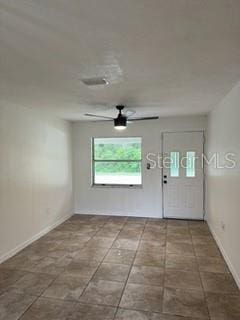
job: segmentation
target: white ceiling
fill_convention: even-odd
[[[83,113],[90,112],[106,115],[113,115],[112,107],[117,104],[124,104],[136,111],[136,116],[147,115],[173,115],[206,113],[218,103],[240,78],[240,0],[234,0],[20,0],[0,0],[0,103],[18,104],[47,111],[63,118],[73,120],[84,119]],[[79,79],[93,76],[105,76],[110,82],[109,86],[93,88],[86,87]]]

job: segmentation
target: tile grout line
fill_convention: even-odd
[[[57,301],[74,303],[73,309],[75,310],[78,304],[90,305],[91,306],[97,305],[105,307],[110,307],[115,309],[115,311],[112,320],[116,318],[118,310],[120,309],[120,304],[130,277],[131,272],[134,266],[134,262],[139,251],[141,242],[143,238],[144,231],[147,229],[148,223],[151,219],[146,218],[144,225],[138,239],[137,249],[131,251],[135,251],[131,264],[129,265],[129,269],[127,277],[125,281],[109,280],[110,281],[121,282],[124,284],[118,304],[114,306],[110,305],[95,303],[81,302],[80,299],[86,290],[89,284],[93,279],[101,266],[110,250],[113,249],[120,250],[125,248],[117,248],[113,247],[114,244],[119,235],[124,228],[124,227],[128,225],[128,218],[118,225],[117,222],[114,227],[119,228],[116,233],[115,237],[108,237],[114,239],[111,244],[107,249],[106,253],[101,260],[97,261],[99,263],[96,269],[86,284],[84,289],[77,300],[70,300],[58,298],[50,297],[44,297],[43,295],[46,290],[67,270],[68,265],[62,267],[62,271],[54,276],[53,274],[44,272],[38,272],[16,269],[12,269],[4,268],[10,270],[21,271],[25,274],[14,282],[11,286],[13,286],[21,279],[28,274],[37,274],[35,275],[43,274],[53,276],[53,278],[48,286],[44,288],[40,295],[35,296],[26,294],[35,298],[33,301],[22,314],[18,316],[18,319],[22,319],[22,318],[39,298],[44,298]],[[133,310],[141,312],[146,312],[150,314],[155,313],[165,314],[163,312],[164,294],[166,277],[167,263],[166,259],[167,255],[167,245],[168,225],[168,220],[166,224],[165,234],[165,238],[164,259],[163,270],[164,274],[163,281],[163,293],[161,309],[163,311],[146,311],[138,309],[132,308],[128,308],[122,307],[123,309],[128,310]],[[192,228],[189,222],[187,222],[188,227],[188,231],[190,234],[191,243],[193,247],[193,253],[197,263],[197,268],[196,272],[199,276],[205,304],[207,311],[208,315],[208,319],[210,319],[210,312],[207,301],[207,292],[205,292],[201,275],[200,267],[198,261],[198,257],[196,249],[193,240]],[[89,226],[91,225],[94,229],[94,233],[90,236],[88,241],[85,242],[83,246],[79,251],[84,250],[92,239],[97,236],[97,233],[101,231],[111,220],[109,215],[103,224],[100,220],[93,220],[94,216],[89,220]],[[56,259],[56,261],[60,260],[67,256],[67,253],[65,256]],[[73,261],[75,257],[68,257]],[[164,230],[160,228],[159,233],[160,233]],[[99,226],[97,229],[96,227],[99,222]],[[132,224],[136,226],[137,222]],[[78,234],[79,232],[75,231],[74,233]],[[84,259],[85,261],[89,261],[88,259]],[[0,296],[6,292],[5,290]],[[135,240],[133,239],[126,239],[127,240]],[[92,219],[92,225],[90,222]],[[116,264],[122,264],[121,262]]]
[[[75,306],[76,308],[79,303],[86,305],[91,305],[89,306],[96,305],[97,305],[105,307],[111,307],[115,309],[116,309],[114,316],[115,316],[118,307],[115,305],[116,306],[101,304],[92,304],[84,302],[82,302],[79,300],[88,286],[90,282],[91,282],[99,268],[103,262],[106,256],[112,247],[116,239],[121,231],[124,227],[127,221],[128,220],[126,220],[119,231],[117,235],[116,235],[112,244],[110,248],[109,246],[107,253],[105,254],[98,267],[91,278],[90,279],[87,283],[86,286],[81,294],[77,300],[65,300],[57,298],[49,297],[46,298],[54,301],[69,302],[75,303]],[[97,233],[106,225],[108,221],[106,221],[106,223],[97,231],[95,232]],[[95,233],[88,242],[97,235]],[[41,297],[41,296],[36,298],[33,303]],[[59,275],[53,280],[54,282],[58,277]],[[86,241],[86,243],[85,245],[88,243]],[[65,272],[63,270],[63,272],[61,274]],[[82,249],[85,247],[86,246],[84,246]],[[45,293],[45,290],[44,291]],[[25,315],[25,312],[24,313]]]
[[[147,313],[148,314],[152,317],[153,314],[163,314],[162,309],[161,312],[159,311],[149,311],[148,309],[148,311],[140,309],[135,308],[131,308],[121,307],[122,309],[127,310],[133,310],[139,312]],[[140,242],[141,242],[144,231],[146,229],[147,223],[147,221],[144,226],[144,228],[142,232],[141,236],[139,240],[139,244],[140,246]],[[134,265],[134,260],[136,259],[134,259],[132,264],[131,267],[135,266]],[[160,288],[164,289],[163,286],[155,286],[158,287],[162,287]],[[124,288],[122,296],[123,296],[125,288]],[[128,280],[128,278],[125,286],[126,287]],[[153,241],[151,240],[145,240],[148,241]],[[139,249],[139,245],[137,250],[138,251]],[[164,268],[162,267],[157,267],[160,268]],[[121,296],[120,303],[122,298]],[[165,245],[165,249],[166,251],[166,247]],[[112,319],[114,320],[116,318]],[[166,231],[165,234],[166,236]],[[118,308],[119,310],[119,305]],[[147,220],[149,220],[148,218]],[[161,227],[160,229],[162,229]],[[165,256],[163,257],[165,258]],[[165,259],[163,260],[165,261]],[[137,255],[137,252],[136,253]]]
[[[33,301],[28,307],[17,319],[17,320],[21,320],[22,317],[23,319],[23,317],[32,306],[39,298],[40,297],[35,297],[37,298],[33,300]]]
[[[79,296],[76,302],[76,306],[75,307],[77,308],[78,303],[82,303],[80,301],[81,296],[82,297],[86,290],[89,284],[92,280],[94,276],[98,270],[103,261],[108,253],[110,249],[108,249],[106,253],[96,269],[92,276],[87,283],[81,294]],[[90,242],[91,239],[95,237],[98,232],[103,229],[105,225],[109,222],[110,218],[109,216],[107,220],[102,226],[103,227],[100,227],[92,237],[87,242],[84,246],[83,248],[85,248],[88,242]]]
[[[98,266],[90,279],[86,285],[83,291],[80,295],[78,299],[78,303],[83,303],[80,300],[80,299],[84,294],[85,293],[87,288],[88,288],[89,284],[93,279],[95,275],[99,269],[106,257],[109,252],[112,248],[113,244],[121,231],[124,227],[126,223],[127,220],[126,220],[120,229],[115,237],[113,242],[111,246],[108,249],[102,260],[100,262]],[[109,223],[110,217],[104,224],[98,231],[102,230],[107,223],[108,221]],[[115,307],[116,309],[116,306]]]
[[[45,297],[43,295],[46,290],[55,282],[57,278],[61,276],[66,270],[67,266],[65,266],[63,271],[56,276],[52,281],[47,288],[44,289],[42,293],[38,296],[36,298],[26,311],[20,316],[19,320],[21,320],[21,319],[23,316],[38,299],[39,301],[39,298],[43,298],[55,300],[60,301],[71,302],[73,303],[74,301],[77,307],[77,303],[79,303],[79,301],[77,299],[76,301],[72,300],[68,300],[60,299]],[[94,235],[93,234],[90,238],[84,245],[80,250],[82,250],[87,244],[96,234],[99,230],[103,228],[103,227],[108,221],[108,219],[103,225],[103,226],[99,228]],[[88,285],[90,281],[90,279],[85,288],[85,290]],[[72,233],[78,233],[76,232],[71,232],[71,237],[72,235]],[[74,260],[74,258],[70,258],[73,260]],[[66,253],[66,255],[65,258],[67,255]]]
[[[164,301],[165,287],[166,270],[166,266],[167,254],[167,240],[168,228],[168,224],[169,220],[166,221],[166,225],[165,242],[165,246],[164,255],[165,253],[164,262],[164,267],[163,284],[163,288],[162,303],[161,308],[163,314]]]
[[[208,319],[211,319],[210,312],[207,301],[207,297],[205,292],[202,280],[198,261],[198,256],[196,251],[195,246],[193,242],[193,238],[191,230],[191,227],[190,229],[190,233],[192,245],[193,245],[194,253],[197,263],[198,271],[199,276],[202,289],[205,303],[206,305],[208,315]]]
[[[116,311],[114,315],[113,320],[117,318],[116,317],[117,313],[120,308],[120,304],[126,288],[130,275],[131,272],[134,265],[134,262],[139,248],[142,237],[143,234],[146,227],[147,221],[147,219],[144,225],[144,227],[141,233],[138,244],[136,251],[134,255],[134,257],[130,266],[130,267],[127,278],[120,297],[119,300],[118,304],[116,308]]]
[[[42,293],[40,296],[41,297],[45,298],[44,297],[43,295],[44,293],[57,279],[58,278],[66,271],[67,267],[68,266],[64,267],[64,270],[56,276],[56,277],[51,283]],[[84,245],[80,250],[81,250],[86,247],[87,243],[96,235],[94,234]],[[74,257],[72,258],[71,256],[71,261],[75,260],[74,259]],[[96,232],[97,233],[99,230],[96,231]],[[65,257],[68,255],[67,253]],[[106,222],[107,224],[107,221]]]
[[[196,262],[197,260],[197,256],[195,250],[195,248],[193,244],[191,229],[189,223],[189,221],[187,221],[187,226],[188,232],[190,236],[191,240],[191,245],[193,248],[194,258],[195,256]],[[200,282],[204,297],[205,304],[207,305],[207,303],[204,292],[203,286],[201,280],[199,268],[198,263],[197,261],[197,270],[195,272],[197,273],[200,279]],[[199,291],[198,289],[190,289],[194,291],[196,291],[200,292]],[[208,313],[208,319],[210,319],[209,312],[207,309]],[[178,289],[186,290],[187,289],[181,288]],[[164,284],[164,289],[168,287],[165,287],[165,282]],[[166,274],[166,267],[165,269],[165,276]],[[189,271],[184,270],[186,271],[184,271],[182,272],[187,272]],[[182,270],[179,269],[179,271],[182,271]],[[190,271],[190,272],[194,272],[195,271]],[[175,314],[174,316],[176,316]]]

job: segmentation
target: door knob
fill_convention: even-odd
[[[164,180],[163,183],[166,184],[167,184],[167,180]]]

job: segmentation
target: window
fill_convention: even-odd
[[[92,166],[93,180],[93,184],[98,185],[141,185],[142,183],[141,165],[142,159],[141,142],[141,138],[137,137],[131,138],[94,138],[92,144],[93,142],[93,162]]]
[[[196,160],[195,152],[191,151],[190,151],[186,153],[186,177],[195,177],[196,173],[195,175],[195,158]]]
[[[170,170],[170,177],[179,177],[179,161],[180,155],[179,157],[179,152],[171,152],[170,155],[170,165],[171,163]]]

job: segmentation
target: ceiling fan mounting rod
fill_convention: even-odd
[[[117,104],[116,109],[119,110],[119,114],[121,114],[121,112],[125,107],[122,105],[118,105]]]

